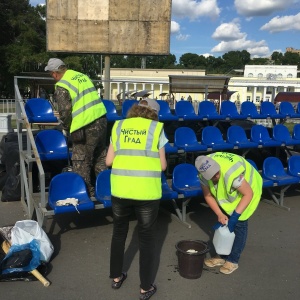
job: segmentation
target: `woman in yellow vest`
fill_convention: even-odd
[[[242,157],[235,154],[223,152],[218,152],[205,156],[200,156],[196,158],[195,165],[199,172],[200,181],[204,197],[207,203],[217,216],[218,221],[214,229],[227,224],[230,231],[235,233],[235,239],[230,255],[211,258],[204,261],[205,265],[209,267],[221,266],[220,272],[224,274],[230,274],[238,268],[238,261],[246,243],[248,228],[248,219],[255,211],[260,201],[262,190],[262,178],[256,169]]]
[[[155,244],[155,228],[159,207],[160,200],[162,195],[161,180],[161,172],[165,170],[167,165],[164,146],[167,142],[163,129],[163,124],[158,121],[159,104],[155,100],[149,99],[142,99],[139,104],[134,106],[129,110],[126,120],[116,121],[113,127],[111,135],[111,142],[108,151],[106,161],[107,166],[112,166],[111,177],[112,208],[114,220],[114,226],[111,247],[110,270],[110,278],[113,278],[112,285],[112,289],[119,289],[127,277],[127,273],[123,271],[124,248],[129,226],[129,217],[134,211],[138,222],[139,247],[140,253],[140,299],[143,300],[149,299],[155,293],[157,288],[153,283],[154,279]]]

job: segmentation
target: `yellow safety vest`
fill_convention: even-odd
[[[262,192],[262,187],[263,181],[261,176],[255,168],[242,157],[238,156],[238,155],[225,152],[216,152],[216,153],[208,155],[221,165],[220,178],[216,188],[211,180],[208,181],[210,191],[218,203],[227,214],[231,215],[236,208],[242,197],[242,195],[236,190],[231,188],[234,180],[240,175],[243,174],[245,179],[251,187],[253,192],[253,197],[251,201],[239,218],[240,221],[246,220],[253,214],[259,204]]]
[[[106,109],[97,92],[95,88],[93,83],[87,75],[77,72],[73,70],[67,70],[61,79],[61,80],[56,83],[56,86],[62,87],[68,91],[71,97],[72,103],[72,124],[71,122],[70,132],[75,131],[91,123],[102,116],[106,114]]]
[[[116,121],[112,130],[112,142],[115,153],[115,157],[113,163],[111,173],[111,194],[115,197],[138,200],[158,200],[162,197],[161,178],[161,166],[158,147],[160,135],[163,129],[163,124],[159,122],[139,117]]]

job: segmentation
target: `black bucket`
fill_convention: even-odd
[[[207,243],[202,241],[196,240],[181,240],[176,245],[178,260],[179,274],[183,277],[189,279],[195,279],[200,278],[203,270],[203,266],[204,260],[205,255],[209,250]],[[195,250],[195,252],[186,252],[189,250]]]

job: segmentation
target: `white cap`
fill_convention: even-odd
[[[65,66],[65,63],[61,60],[57,58],[51,58],[51,60],[50,58],[46,67],[45,66],[45,71],[50,71],[50,72],[59,70],[60,65],[61,66]]]
[[[143,99],[141,100],[140,100],[138,105],[141,106],[149,107],[154,110],[158,113],[160,109],[160,106],[156,100],[152,99]],[[145,101],[148,104],[144,104]]]

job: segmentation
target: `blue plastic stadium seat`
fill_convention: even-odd
[[[260,112],[261,115],[265,115],[268,117],[266,118],[277,119],[285,119],[286,117],[286,116],[279,113],[277,113],[275,106],[272,102],[266,101],[265,101],[261,103]]]
[[[208,149],[209,148],[212,148],[212,150],[220,150],[233,149],[234,145],[230,143],[229,143],[223,139],[221,131],[216,127],[212,126],[208,126],[203,129],[202,134],[202,144],[206,145]]]
[[[278,124],[273,127],[273,136],[274,140],[280,141],[283,145],[289,146],[294,145],[298,145],[300,144],[300,140],[294,139],[291,136],[287,127],[282,124]]]
[[[134,104],[138,104],[139,101],[135,100],[125,100],[122,105],[122,118],[125,119],[127,115],[128,111]]]
[[[257,108],[253,102],[249,101],[244,101],[241,105],[241,109],[240,113],[245,116],[249,119],[266,119],[267,117],[267,115],[263,115],[258,112]]]
[[[229,101],[224,101],[221,103],[220,114],[220,115],[224,116],[225,119],[230,120],[246,119],[247,117],[248,116],[241,115],[237,110],[236,104],[232,102],[228,100]]]
[[[244,129],[240,126],[237,125],[233,125],[229,127],[227,131],[227,141],[232,144],[237,148],[239,149],[246,148],[258,148],[259,144],[257,142],[249,141],[246,135],[246,133]]]
[[[216,108],[212,102],[207,100],[204,100],[199,103],[198,111],[198,115],[201,121],[202,120],[223,120],[226,118],[223,116],[219,115],[217,111],[216,112]]]
[[[102,101],[104,104],[107,111],[107,112],[106,116],[108,121],[113,122],[117,120],[121,120],[122,118],[117,112],[115,105],[112,101],[108,100],[102,100]]]
[[[172,185],[172,189],[180,194],[181,194],[186,198],[194,197],[198,196],[202,196],[203,194],[200,184],[200,181],[198,175],[198,171],[194,165],[185,163],[183,163],[175,166],[173,172]]]
[[[300,156],[298,155],[292,155],[288,160],[288,174],[293,175],[291,176],[299,177],[300,179]]]
[[[96,179],[95,190],[95,196],[96,200],[103,204],[105,208],[106,207],[111,207],[111,186],[110,181],[111,169],[107,169],[99,173]]]
[[[188,101],[177,101],[175,107],[175,113],[178,118],[184,120],[200,120],[199,116],[196,114],[193,105]]]
[[[293,128],[292,138],[295,140],[299,140],[300,142],[300,124],[295,124]]]
[[[57,123],[58,121],[57,117],[54,114],[53,109],[49,101],[43,98],[31,98],[33,99],[28,99],[25,104],[25,111],[29,122],[32,123]]]
[[[162,196],[161,200],[170,200],[177,199],[178,197],[178,193],[176,191],[172,190],[168,184],[164,173],[162,172],[161,180],[162,184]]]
[[[88,195],[87,188],[84,180],[79,174],[72,172],[66,172],[57,175],[53,177],[50,183],[49,189],[48,200],[49,205],[53,209],[55,214],[68,213],[77,211],[73,205],[63,206],[57,206],[56,201],[60,200],[64,200],[68,198],[74,198],[78,199],[79,204],[77,207],[78,211],[94,210],[94,204]]]
[[[279,105],[279,113],[285,116],[287,117],[285,118],[300,118],[300,113],[296,113],[294,108],[292,104],[293,103],[287,102],[281,102]]]
[[[165,146],[165,153],[168,154],[174,153],[178,153],[178,149],[179,150],[177,146],[173,145],[172,145],[168,142]]]
[[[273,139],[270,135],[267,128],[262,125],[254,125],[251,129],[251,141],[255,142],[262,146],[267,147],[277,147],[282,145],[283,144],[279,141]]]
[[[69,159],[70,156],[66,139],[62,132],[54,129],[47,129],[39,132],[38,133],[35,138],[35,143],[41,160],[43,161],[56,160],[60,160]]]
[[[176,129],[174,137],[174,144],[178,149],[182,149],[186,152],[207,151],[207,146],[202,144],[197,141],[197,138],[195,133],[192,128],[186,127],[180,127]]]
[[[160,106],[159,115],[158,113],[159,119],[159,121],[178,121],[178,116],[173,115],[171,112],[168,102],[161,100],[157,100],[157,101]]]
[[[293,176],[288,174],[285,170],[279,158],[275,157],[268,157],[264,160],[263,164],[263,168],[262,173],[265,178],[272,180],[278,185],[286,185],[295,184],[300,182],[300,177]]]
[[[261,177],[263,178],[263,188],[272,187],[275,185],[275,182],[272,180],[265,178]],[[254,161],[250,159],[245,159],[258,171],[259,171],[257,165]]]

